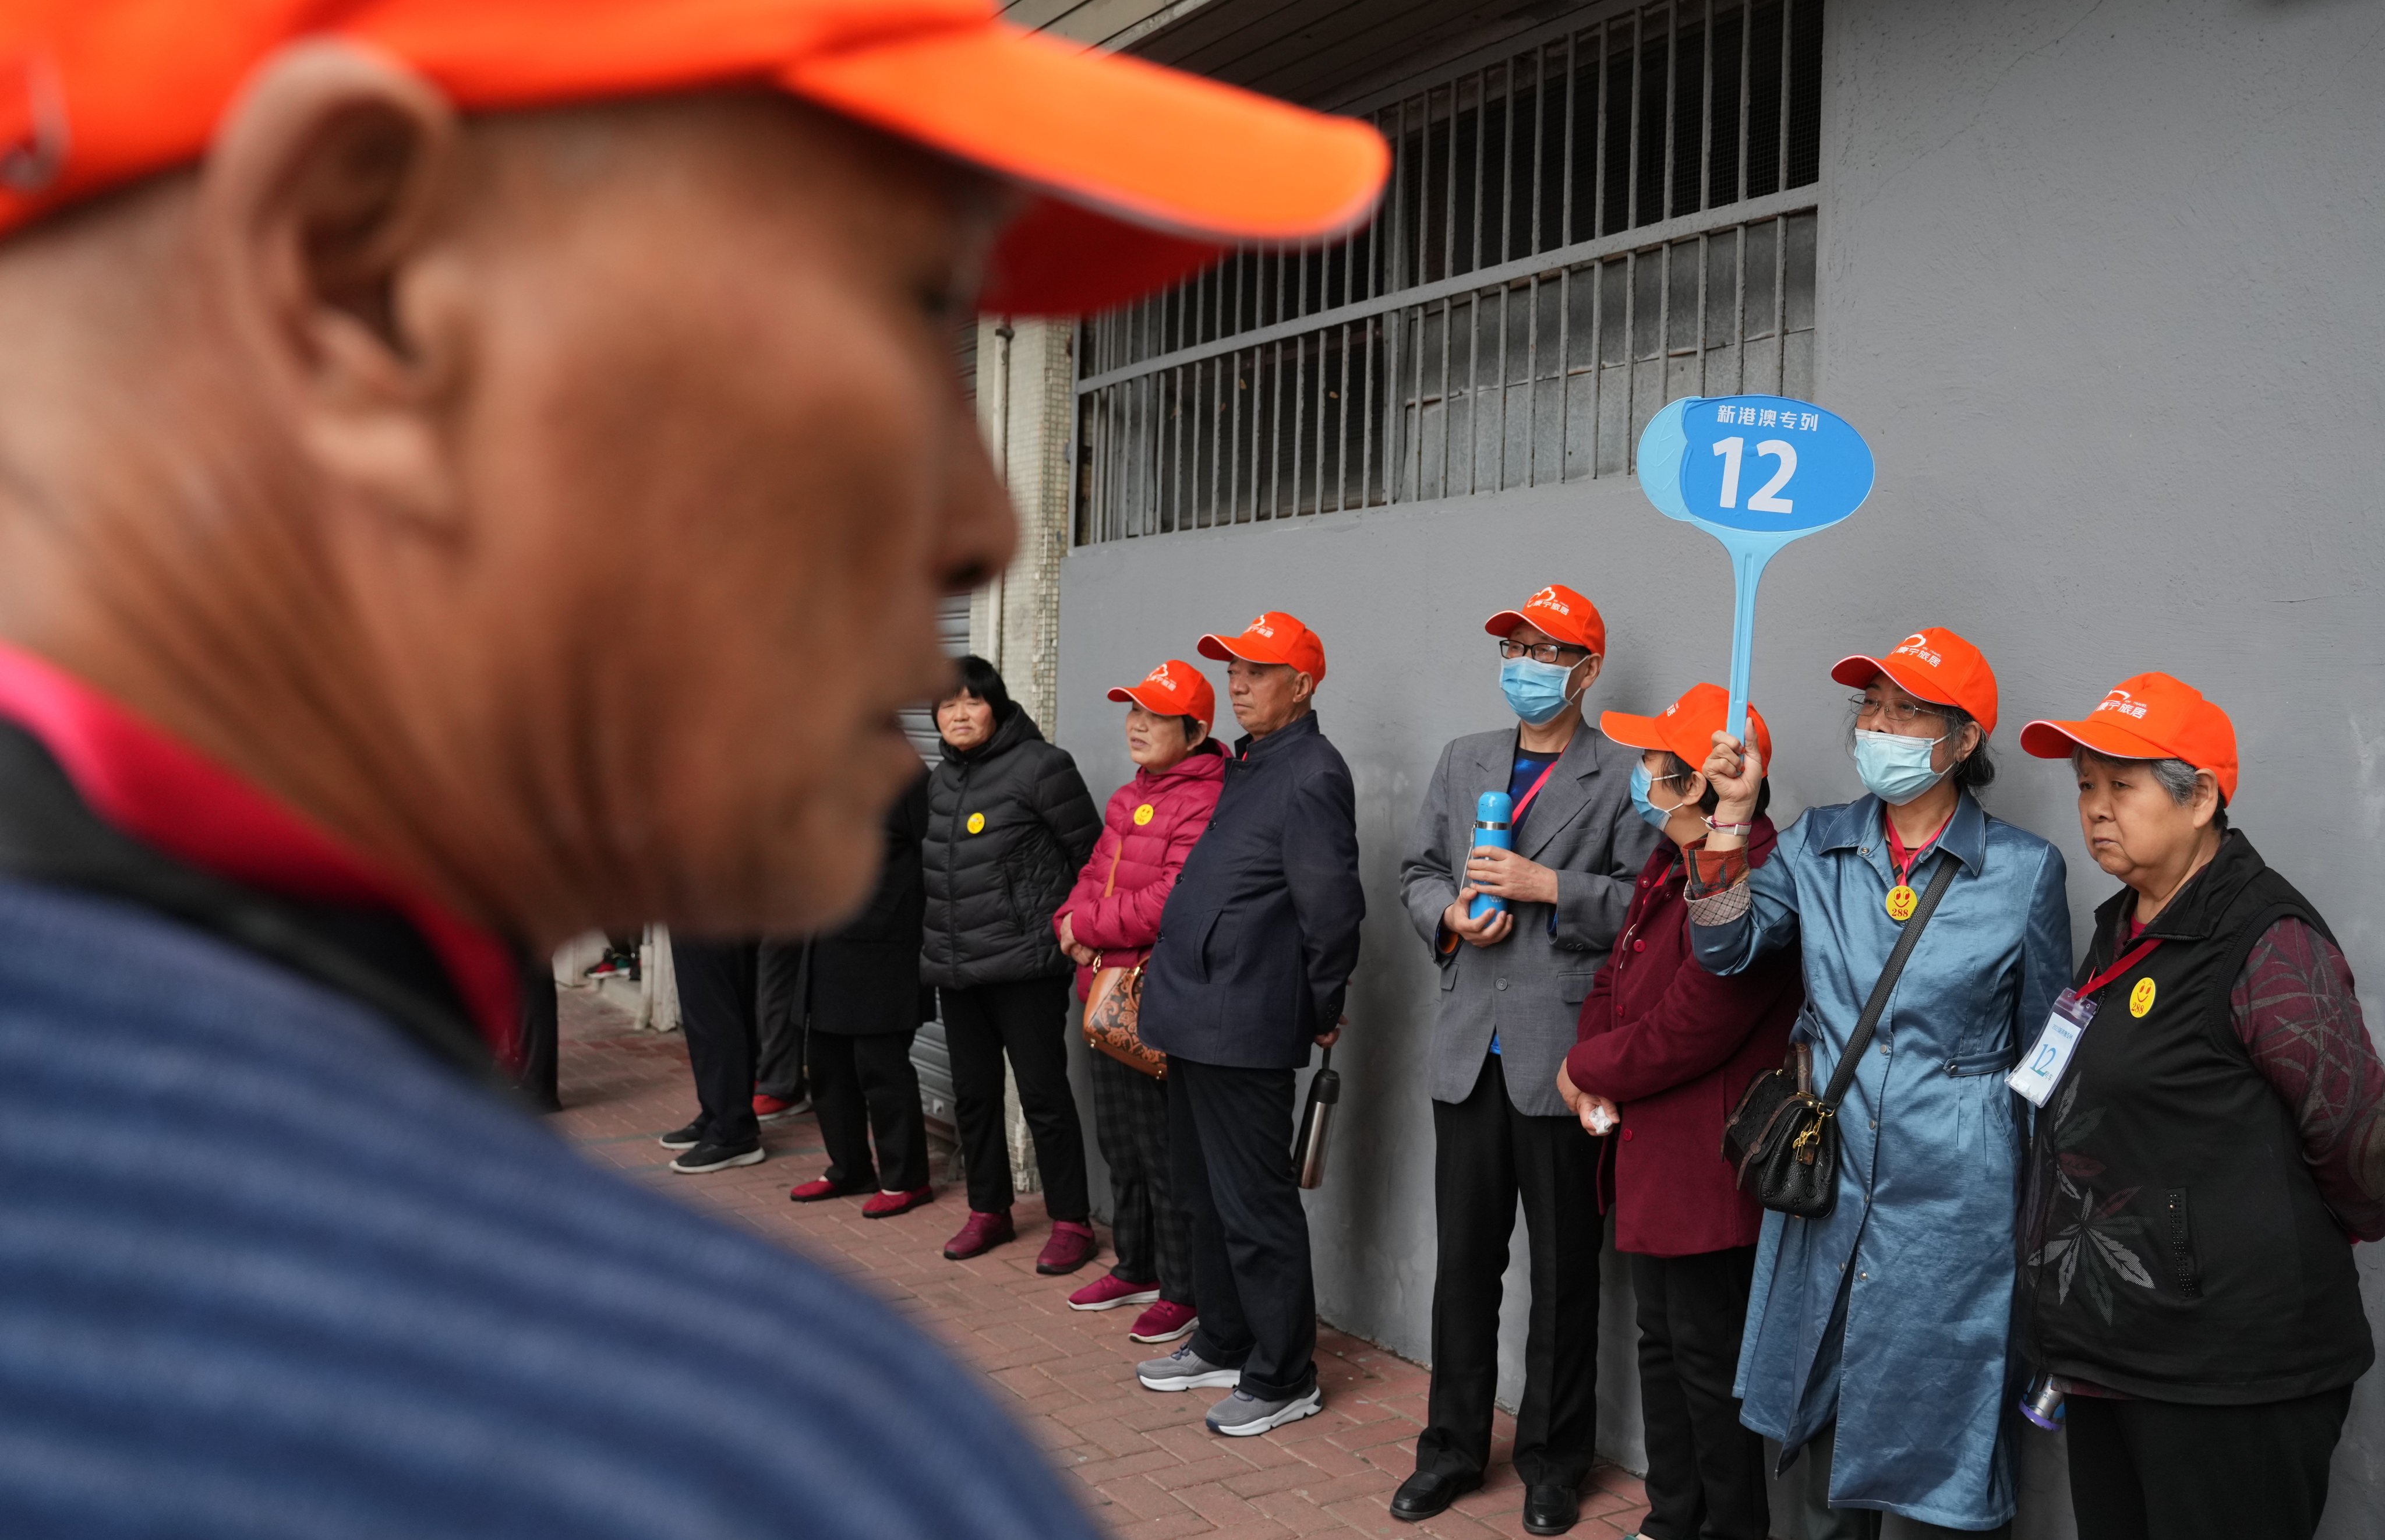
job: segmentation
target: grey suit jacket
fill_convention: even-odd
[[[1567,746],[1523,820],[1517,850],[1558,873],[1559,902],[1552,905],[1518,904],[1508,939],[1488,950],[1459,942],[1453,951],[1440,951],[1442,913],[1455,896],[1472,839],[1477,799],[1484,791],[1507,791],[1517,738],[1515,730],[1467,735],[1447,745],[1435,770],[1401,868],[1402,896],[1417,932],[1435,951],[1442,996],[1427,1068],[1430,1096],[1455,1104],[1472,1093],[1495,1031],[1500,1040],[1508,1094],[1519,1113],[1566,1116],[1555,1082],[1561,1062],[1575,1042],[1579,1010],[1626,917],[1637,879],[1659,834],[1638,816],[1630,798],[1630,778],[1639,752],[1614,743],[1585,722]]]

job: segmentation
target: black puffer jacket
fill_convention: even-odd
[[[943,988],[967,987],[1063,974],[1073,966],[1059,951],[1050,920],[1099,836],[1101,818],[1069,754],[1045,741],[1027,713],[1014,706],[988,743],[963,755],[947,745],[929,783],[930,819],[922,848],[926,898],[922,980]]]

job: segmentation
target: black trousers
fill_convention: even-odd
[[[826,1177],[840,1185],[874,1184],[886,1192],[907,1193],[929,1185],[929,1158],[918,1076],[909,1056],[915,1032],[852,1036],[814,1030],[809,1035],[809,1067],[815,1111],[830,1163]]]
[[[687,940],[672,936],[671,950],[687,1051],[705,1124],[704,1141],[734,1146],[758,1140],[759,1129],[752,1106],[756,1052],[756,944]]]
[[[1055,1221],[1086,1221],[1091,1214],[1082,1133],[1068,1072],[1066,1041],[1069,977],[1059,976],[940,991],[971,1210],[992,1213],[1006,1210],[1016,1199],[1003,1120],[1005,1053],[1033,1144],[1049,1214]]]
[[[1097,1140],[1109,1171],[1113,1196],[1114,1276],[1136,1283],[1158,1283],[1162,1299],[1190,1307],[1194,1302],[1189,1225],[1175,1197],[1169,1153],[1168,1094],[1165,1083],[1096,1051],[1091,1063]]]
[[[1499,1318],[1511,1233],[1519,1197],[1528,1229],[1530,1304],[1527,1333],[1525,1387],[1516,1419],[1514,1469],[1526,1484],[1578,1484],[1592,1464],[1596,1421],[1596,1355],[1603,1221],[1596,1207],[1598,1146],[1572,1118],[1517,1113],[1508,1096],[1501,1057],[1489,1054],[1471,1094],[1461,1103],[1434,1102],[1437,1264],[1431,1321],[1432,1367],[1427,1427],[1417,1442],[1417,1470],[1454,1475],[1480,1474],[1488,1463],[1497,1376]]]
[[[1305,1395],[1315,1383],[1315,1296],[1308,1229],[1291,1155],[1295,1070],[1210,1066],[1171,1056],[1167,1082],[1172,1164],[1177,1197],[1189,1221],[1194,1290],[1201,1314],[1192,1346],[1207,1362],[1242,1369],[1240,1388],[1258,1399],[1280,1400]]]
[[[805,1093],[806,967],[809,946],[803,941],[765,941],[759,944],[756,965],[756,1021],[757,1045],[755,1090],[788,1101],[799,1100]]]
[[[2317,1528],[2327,1496],[2330,1460],[2348,1412],[2352,1388],[2347,1386],[2298,1399],[2256,1405],[2216,1406],[2070,1396],[2065,1412],[2073,1510],[2080,1540],[2309,1540]]]
[[[1640,1335],[1639,1362],[1648,1468],[1644,1484],[1650,1510],[1641,1528],[1647,1540],[1767,1540],[1769,1512],[1762,1439],[1739,1422],[1740,1401],[1731,1395],[1757,1248],[1752,1246],[1670,1258],[1633,1254],[1630,1258]]]
[[[521,1024],[521,1061],[517,1085],[527,1101],[541,1111],[556,1111],[561,1109],[558,1090],[559,1004],[551,963],[540,959],[531,968],[524,980]]]

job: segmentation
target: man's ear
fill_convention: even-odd
[[[1579,695],[1586,692],[1595,682],[1603,669],[1603,655],[1591,653],[1578,668],[1587,670],[1582,673],[1581,681],[1575,693]]]
[[[221,124],[199,177],[197,234],[215,299],[239,335],[290,393],[301,448],[331,482],[362,493],[368,505],[443,527],[456,518],[458,500],[431,410],[445,394],[463,348],[407,307],[402,282],[431,232],[461,150],[456,114],[440,91],[400,63],[351,44],[322,40],[290,47],[263,65]]]

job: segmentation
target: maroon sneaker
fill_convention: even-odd
[[[1037,1259],[1036,1268],[1040,1274],[1055,1276],[1074,1272],[1093,1258],[1099,1248],[1097,1237],[1090,1225],[1080,1221],[1055,1221],[1049,1237]]]
[[[824,1175],[793,1187],[789,1194],[790,1200],[798,1203],[809,1203],[867,1191],[866,1186],[838,1183]]]
[[[905,1213],[934,1200],[932,1186],[924,1186],[906,1192],[892,1192],[880,1190],[866,1200],[861,1208],[862,1216],[868,1219],[882,1219]]]
[[[1198,1324],[1198,1316],[1192,1307],[1161,1299],[1154,1304],[1138,1318],[1128,1333],[1132,1341],[1153,1344],[1172,1341],[1192,1332]]]
[[[1160,1292],[1156,1283],[1130,1282],[1109,1272],[1068,1296],[1067,1303],[1073,1309],[1083,1311],[1099,1311],[1132,1305],[1147,1305],[1157,1301]]]
[[[971,1210],[965,1225],[944,1246],[943,1254],[947,1259],[957,1260],[968,1259],[1016,1238],[1016,1231],[1008,1209],[992,1213]]]

